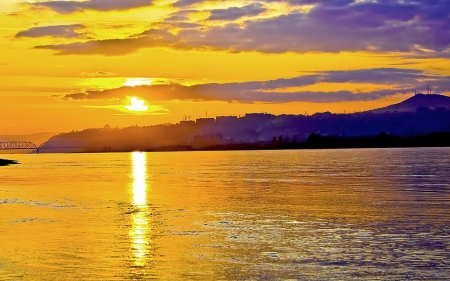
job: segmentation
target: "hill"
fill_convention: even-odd
[[[397,104],[395,104],[385,107],[368,111],[367,112],[375,113],[396,112],[415,112],[419,108],[424,108],[435,109],[439,107],[444,107],[450,110],[450,97],[442,95],[434,94],[416,94],[410,98],[403,101]]]

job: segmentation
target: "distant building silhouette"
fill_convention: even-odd
[[[203,126],[209,124],[213,124],[215,123],[215,119],[213,118],[200,118],[196,119],[196,124],[200,126]]]
[[[187,120],[183,121],[180,121],[180,125],[185,126],[195,126],[196,124],[196,122],[192,120]]]
[[[238,120],[238,117],[236,116],[217,116],[216,119],[216,123],[219,124],[225,124],[233,122]]]

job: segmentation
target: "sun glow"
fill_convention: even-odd
[[[132,97],[130,100],[131,105],[125,106],[128,110],[133,111],[146,111],[148,110],[148,106],[146,105],[144,100],[141,100],[136,97]]]
[[[143,86],[148,86],[152,84],[154,80],[155,79],[145,78],[127,78],[124,84],[122,85],[130,87]]]

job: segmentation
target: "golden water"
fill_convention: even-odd
[[[450,276],[450,148],[428,148],[424,149],[370,149],[352,150],[203,152],[72,154],[11,155],[22,164],[0,168],[0,280],[306,280],[448,280]]]

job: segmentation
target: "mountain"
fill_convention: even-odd
[[[450,97],[442,95],[434,94],[416,94],[410,98],[403,101],[397,104],[395,104],[385,107],[373,110],[367,111],[373,113],[396,112],[394,111],[401,112],[415,112],[418,108],[422,107],[424,108],[435,109],[439,107],[444,107],[450,109]]]

